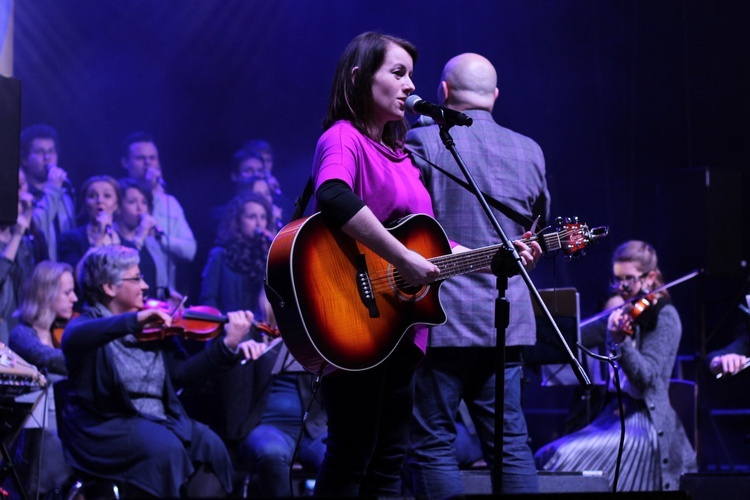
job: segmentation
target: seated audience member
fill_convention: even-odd
[[[144,309],[144,294],[148,288],[140,272],[138,252],[134,249],[114,245],[91,248],[82,260],[79,278],[86,303],[83,313],[67,325],[61,345],[67,362],[69,394],[63,412],[63,425],[59,430],[67,461],[76,469],[124,483],[130,496],[179,497],[220,497],[231,491],[233,468],[225,446],[218,436],[206,426],[189,419],[177,397],[176,389],[199,381],[216,370],[225,369],[235,364],[240,352],[246,359],[258,357],[265,347],[254,342],[240,342],[249,331],[254,318],[250,311],[229,312],[223,334],[212,340],[206,349],[186,359],[171,336],[163,340],[141,341],[144,329],[170,327],[173,318],[160,309]]]
[[[57,245],[59,234],[75,227],[75,204],[72,184],[68,179],[67,172],[58,166],[59,140],[57,131],[49,125],[39,124],[30,126],[22,131],[20,143],[21,155],[21,166],[27,177],[30,193],[34,196],[35,205],[33,214],[35,223],[43,235],[46,242],[46,258],[57,261]]]
[[[289,356],[285,346],[280,345],[250,366],[238,366],[223,375],[218,382],[222,398],[221,425],[226,442],[239,446],[239,456],[251,473],[250,491],[255,495],[263,497],[290,497],[289,474],[298,435],[302,432],[299,460],[310,471],[317,471],[324,456],[326,428],[325,414],[319,401],[313,402],[312,375],[306,372]],[[266,199],[252,192],[237,195],[229,204],[218,233],[217,246],[211,252],[203,274],[203,284],[200,302],[225,310],[240,308],[257,311],[256,316],[273,324],[273,318],[268,317],[263,286],[266,260],[270,243],[270,235],[267,228],[269,207]],[[303,432],[302,426],[303,416],[312,402],[310,413]]]
[[[17,313],[19,324],[10,332],[9,347],[26,361],[34,365],[45,374],[48,382],[53,383],[67,375],[64,357],[59,345],[60,336],[56,335],[58,322],[66,323],[73,315],[73,307],[77,300],[75,292],[73,269],[69,264],[44,261],[36,265],[28,281],[23,285]],[[39,419],[40,428],[32,428],[24,430],[24,462],[28,463],[26,489],[32,499],[63,488],[73,472],[64,460],[62,449],[57,433],[55,400],[49,396],[46,401],[36,403],[47,409],[46,415]]]
[[[168,276],[168,259],[160,244],[160,240],[165,236],[152,215],[152,194],[140,183],[130,178],[124,178],[119,181],[122,197],[122,201],[115,220],[115,228],[127,246],[132,246],[138,250],[141,260],[141,269],[147,282],[155,284],[154,297],[162,300],[173,296],[177,293],[169,289]],[[154,263],[148,266],[150,270],[144,268],[144,262]]]
[[[626,308],[616,309],[609,315],[606,334],[607,350],[612,353],[615,344],[619,346],[622,354],[618,367],[623,396],[625,435],[621,466],[617,486],[617,491],[645,491],[678,490],[680,474],[697,471],[696,457],[681,422],[669,402],[668,389],[681,335],[680,317],[664,291],[650,301],[650,306],[634,320]],[[539,469],[551,471],[569,471],[602,470],[607,474],[609,482],[613,484],[621,432],[620,415],[612,371],[609,389],[610,401],[592,423],[541,448],[535,455]],[[618,246],[613,257],[613,284],[623,302],[648,296],[650,292],[664,284],[655,249],[646,243],[633,240]]]
[[[161,250],[167,255],[168,267],[168,279],[170,288],[176,288],[176,271],[178,262],[185,263],[193,262],[197,249],[197,243],[192,230],[187,221],[182,206],[174,196],[167,192],[158,150],[153,138],[150,134],[143,132],[135,132],[126,138],[122,153],[121,163],[130,178],[144,184],[146,189],[151,191],[153,199],[153,207],[152,214],[158,226],[162,229],[163,235],[159,242]]]
[[[229,441],[239,440],[239,458],[247,467],[250,473],[249,492],[254,496],[262,497],[287,498],[292,497],[289,476],[299,438],[299,449],[296,458],[306,471],[316,473],[321,466],[325,452],[325,440],[327,436],[327,417],[322,404],[320,395],[315,396],[313,389],[314,376],[302,368],[290,355],[283,343],[269,351],[267,355],[253,363],[251,374],[226,377],[222,389],[228,424]],[[249,372],[246,366],[233,369]]]
[[[18,212],[16,224],[0,225],[0,341],[7,345],[9,338],[9,333],[19,321],[12,314],[16,310],[21,287],[33,270],[34,264],[34,243],[28,235],[29,228],[32,224],[33,198],[26,190],[26,185],[23,181],[23,174],[19,171]]]

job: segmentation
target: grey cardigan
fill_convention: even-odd
[[[666,491],[679,489],[680,474],[697,471],[696,455],[688,439],[682,424],[670,404],[668,391],[671,375],[681,336],[681,322],[675,306],[668,304],[654,306],[659,309],[655,324],[647,325],[636,332],[636,346],[626,342],[621,346],[622,352],[620,364],[628,379],[641,392],[646,403],[650,418],[656,429],[659,440],[659,449],[661,469],[661,487]]]

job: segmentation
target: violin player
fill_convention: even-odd
[[[750,366],[750,337],[746,331],[729,344],[708,354],[706,358],[709,371],[718,378],[725,376],[735,375],[740,372],[746,369]]]
[[[222,497],[232,490],[233,468],[226,447],[218,436],[206,426],[189,418],[178,399],[176,389],[199,381],[213,371],[229,368],[241,357],[256,359],[266,347],[253,341],[240,342],[250,329],[254,318],[250,311],[230,312],[223,333],[211,341],[207,348],[184,360],[173,336],[154,341],[140,341],[138,335],[155,325],[174,326],[171,316],[159,308],[144,308],[144,294],[148,287],[140,273],[138,250],[117,245],[90,248],[83,258],[79,273],[79,280],[86,303],[82,314],[68,324],[61,343],[68,371],[67,395],[63,410],[63,424],[59,430],[67,462],[79,470],[119,482],[132,497]]]
[[[68,264],[44,260],[38,263],[21,289],[18,308],[15,314],[20,322],[10,331],[9,348],[22,358],[44,372],[48,381],[53,382],[67,375],[64,357],[55,339],[57,322],[68,322],[74,313],[73,308],[78,299],[74,289],[73,268]],[[57,431],[54,398],[50,397],[42,405],[46,410],[46,421],[42,420],[39,428],[28,428],[23,430],[23,462],[27,464],[25,489],[31,498],[42,497],[65,485],[73,472],[65,462]]]
[[[632,240],[620,245],[614,252],[612,263],[614,298],[610,300],[610,305],[624,305],[611,312],[606,322],[606,345],[608,352],[612,353],[615,343],[619,346],[622,356],[619,361],[619,379],[622,390],[626,436],[616,491],[645,491],[678,490],[680,474],[697,471],[696,456],[679,419],[669,402],[668,388],[682,332],[679,314],[665,291],[650,297],[650,292],[665,284],[653,246],[642,241]],[[621,431],[618,403],[612,373],[608,389],[609,401],[591,424],[542,447],[535,455],[539,470],[556,471],[602,470],[606,473],[611,487],[613,483]],[[649,306],[634,317],[631,302],[649,296]]]

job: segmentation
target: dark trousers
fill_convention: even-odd
[[[340,372],[329,375],[323,379],[322,388],[328,419],[328,437],[325,457],[316,484],[315,495],[357,497],[355,496],[397,495],[401,494],[401,475],[407,449],[413,399],[413,374],[421,353],[410,340],[404,338],[394,352],[381,364],[368,370],[359,372]]]

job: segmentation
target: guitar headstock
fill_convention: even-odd
[[[608,226],[601,226],[593,228],[589,228],[587,224],[579,221],[577,217],[558,217],[555,221],[555,230],[559,239],[560,248],[567,260],[577,257],[585,255],[585,248],[599,239],[606,237],[608,234]]]

